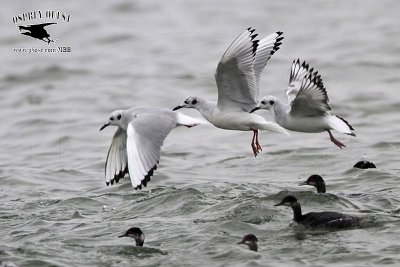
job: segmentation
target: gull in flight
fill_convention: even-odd
[[[280,125],[285,128],[292,131],[305,132],[309,133],[328,132],[331,141],[340,148],[347,147],[332,135],[331,130],[335,130],[348,135],[356,136],[351,125],[344,119],[336,115],[330,115],[331,108],[328,96],[320,75],[304,61],[301,64],[299,59],[298,59],[293,61],[288,87],[285,92],[288,98],[288,104],[284,104],[280,100],[273,96],[266,96],[261,99],[256,107],[250,111],[251,113],[259,109],[264,109],[271,110],[275,121]]]
[[[219,128],[230,130],[253,131],[253,136],[251,144],[252,149],[255,157],[262,149],[258,139],[258,130],[265,130],[287,134],[289,134],[284,128],[273,122],[267,121],[262,117],[256,114],[249,113],[257,104],[259,97],[259,86],[260,74],[273,54],[279,49],[282,39],[282,32],[276,32],[271,34],[260,40],[256,39],[257,35],[254,29],[248,28],[233,41],[222,57],[216,69],[215,78],[218,90],[218,99],[217,103],[197,97],[191,96],[185,99],[183,103],[172,110],[176,110],[182,108],[193,108],[198,110],[207,121]]]
[[[204,123],[199,120],[180,113],[164,109],[148,107],[138,107],[125,110],[116,110],[110,114],[109,121],[100,128],[100,131],[111,125],[118,127],[113,137],[111,145],[108,151],[105,167],[105,178],[107,186],[110,184],[116,183],[128,173],[133,187],[136,189],[142,189],[142,186],[146,186],[157,167],[160,157],[161,147],[166,137],[175,127],[180,126],[192,127]]]

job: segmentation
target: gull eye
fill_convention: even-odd
[[[192,101],[192,105],[195,105],[197,103],[197,99],[195,99]]]
[[[272,101],[271,99],[269,102],[270,105],[273,105],[274,103],[273,99]]]
[[[266,104],[266,101],[263,100],[262,102],[261,100],[261,104],[264,105]]]
[[[185,99],[184,104],[188,104],[189,102],[190,101],[186,100]]]
[[[117,117],[118,121],[119,120],[121,119],[121,115],[120,113]]]
[[[110,117],[110,121],[113,121],[115,119],[112,117]]]

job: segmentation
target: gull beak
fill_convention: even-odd
[[[238,244],[244,244],[244,241],[243,240],[237,243]]]
[[[100,129],[101,132],[104,128],[105,128],[111,124],[109,123],[107,123],[103,125]]]
[[[125,237],[127,235],[124,234],[117,237],[121,238],[119,237]]]
[[[280,206],[284,204],[282,203],[281,201],[280,203],[273,205],[276,206]]]
[[[253,113],[255,111],[260,109],[262,107],[256,107],[252,109],[249,113]]]
[[[173,107],[173,111],[175,111],[184,107],[183,105],[178,105],[180,106],[176,106],[174,109]]]
[[[298,184],[299,186],[308,185],[307,181],[303,181],[305,182],[301,182]]]

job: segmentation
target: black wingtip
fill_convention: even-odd
[[[350,129],[350,130],[354,130],[355,129],[351,126],[353,125],[350,125],[348,121],[341,117],[337,115],[335,115],[335,116],[344,122]],[[352,134],[350,134],[348,135],[356,136],[353,132]]]
[[[254,28],[250,27],[246,29],[251,33],[252,35],[255,30]]]
[[[252,40],[256,37],[258,36],[258,34],[254,34],[250,36]]]
[[[107,186],[112,185],[115,183],[116,184],[121,180],[119,179],[123,179],[125,175],[125,174],[129,173],[127,165],[124,170],[122,170],[114,175],[114,177],[108,182],[106,182],[106,184]]]
[[[257,50],[259,43],[258,45],[259,40],[254,40],[253,42],[252,49],[252,53],[254,57],[255,55]]]
[[[141,190],[142,189],[142,185],[141,184],[139,185],[133,189],[137,190]]]
[[[137,190],[141,190],[143,188],[141,187],[146,187],[148,183],[149,181],[150,183],[151,178],[154,174],[154,173],[157,169],[157,165],[159,162],[158,160],[157,163],[151,168],[147,174],[147,176],[146,174],[141,182],[142,183],[133,189]]]

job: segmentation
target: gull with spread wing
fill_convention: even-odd
[[[133,187],[136,189],[142,189],[142,186],[146,186],[157,167],[160,157],[161,147],[166,137],[175,127],[180,126],[192,127],[204,123],[199,120],[180,113],[164,109],[145,107],[138,107],[125,110],[116,110],[110,114],[109,121],[100,128],[100,131],[108,126],[113,125],[118,127],[114,135],[110,148],[109,148],[105,165],[105,177],[107,185],[116,183],[128,173]]]
[[[259,97],[259,84],[260,74],[273,54],[279,49],[282,39],[282,32],[276,32],[271,34],[260,40],[256,39],[255,29],[249,28],[238,36],[228,48],[218,64],[215,75],[216,82],[218,90],[218,99],[217,103],[200,98],[191,96],[184,100],[182,104],[172,110],[183,108],[192,108],[196,109],[201,113],[203,117],[215,126],[219,128],[230,130],[253,131],[253,138],[251,144],[252,149],[255,157],[262,149],[258,141],[258,130],[265,130],[287,134],[289,134],[284,128],[273,122],[267,121],[262,117],[256,114],[249,113],[257,104]]]
[[[294,131],[311,133],[315,133],[327,131],[332,142],[340,148],[345,147],[343,143],[338,140],[332,135],[331,130],[335,130],[348,135],[356,136],[351,125],[344,119],[336,115],[330,115],[331,108],[328,96],[320,75],[304,61],[301,64],[299,59],[298,59],[293,61],[289,82],[289,86],[286,90],[286,94],[288,98],[288,104],[284,104],[280,100],[273,96],[266,96],[262,98],[257,106],[251,112],[251,113],[259,109],[264,109],[271,110],[275,121],[284,128]]]

